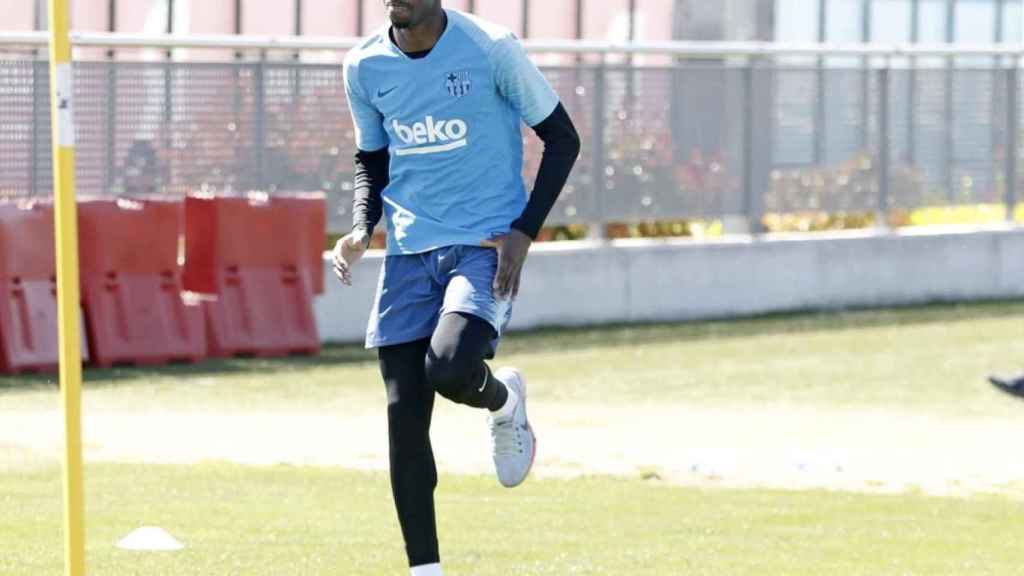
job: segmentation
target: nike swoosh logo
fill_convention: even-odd
[[[395,86],[385,91],[381,90],[378,90],[377,95],[378,98],[384,98],[398,88],[398,86]]]

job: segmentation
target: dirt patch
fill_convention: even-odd
[[[562,477],[595,474],[625,475],[688,485],[865,491],[917,491],[945,495],[1002,492],[1024,497],[1024,459],[1019,457],[1019,444],[1024,435],[1024,421],[953,418],[893,411],[777,406],[698,407],[683,405],[664,406],[532,405],[531,416],[539,437],[536,475]],[[336,414],[221,414],[202,412],[155,412],[127,414],[97,411],[85,415],[84,442],[87,460],[180,463],[219,460],[256,465],[281,463],[377,470],[387,469],[386,423],[382,407]],[[491,473],[487,428],[482,413],[440,402],[434,419],[433,438],[439,468],[448,473]],[[0,468],[22,468],[59,458],[62,434],[58,410],[0,414]]]

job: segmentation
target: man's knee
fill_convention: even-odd
[[[479,373],[482,366],[482,359],[458,354],[436,354],[431,350],[427,355],[425,369],[428,382],[442,396],[454,402],[461,403],[466,403],[473,391],[474,385],[478,386],[482,383],[483,375]],[[482,382],[473,382],[479,378]]]

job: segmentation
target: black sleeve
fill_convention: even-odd
[[[559,196],[579,155],[580,149],[580,139],[571,119],[560,102],[556,108],[545,120],[532,128],[544,144],[544,150],[535,184],[527,205],[521,216],[511,226],[535,240]]]
[[[368,152],[359,150],[355,155],[353,214],[353,230],[362,229],[366,232],[368,236],[372,236],[374,227],[379,221],[382,215],[383,206],[381,193],[389,182],[389,170],[390,158],[387,147],[376,151]]]

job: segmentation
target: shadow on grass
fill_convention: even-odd
[[[902,327],[1024,316],[1024,301],[997,301],[971,304],[938,304],[895,309],[784,313],[736,319],[637,325],[615,325],[587,328],[553,328],[509,334],[502,342],[500,354],[526,354],[556,350],[564,351],[621,346],[625,347],[715,339],[719,340],[814,332],[831,332],[869,328]],[[151,367],[120,367],[109,369],[87,369],[84,374],[85,386],[115,385],[122,381],[144,382],[148,376],[157,378],[246,373],[283,373],[344,365],[376,365],[376,353],[354,344],[325,346],[319,356],[308,357],[215,359],[192,365],[175,365]],[[53,374],[0,377],[0,396],[7,392],[32,388],[56,388],[57,376]]]

